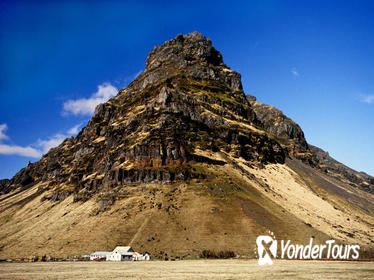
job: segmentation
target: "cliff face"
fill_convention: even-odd
[[[40,161],[30,164],[9,180],[0,181],[0,257],[15,257],[46,254],[65,255],[89,253],[96,250],[110,250],[119,244],[131,244],[137,251],[149,251],[155,256],[163,257],[165,253],[176,256],[197,255],[204,249],[219,250],[232,250],[237,253],[252,256],[256,236],[270,230],[278,237],[307,243],[312,235],[317,241],[332,237],[344,242],[357,243],[370,248],[374,242],[374,211],[373,178],[343,167],[316,148],[308,144],[300,127],[276,108],[260,103],[252,96],[246,96],[242,89],[241,76],[224,64],[222,56],[203,35],[196,32],[185,35],[180,35],[153,49],[148,56],[145,70],[126,88],[119,91],[118,95],[96,108],[94,116],[75,138],[68,138],[59,146],[50,150]]]
[[[127,88],[120,91],[117,96],[105,103],[98,106],[93,117],[85,128],[74,138],[67,139],[58,147],[53,149],[38,162],[30,165],[18,173],[10,182],[11,188],[26,188],[37,183],[43,183],[40,191],[50,191],[46,194],[45,199],[60,200],[73,193],[76,201],[89,198],[97,192],[127,184],[136,184],[152,182],[169,182],[185,180],[198,175],[191,173],[191,164],[198,162],[206,162],[212,164],[225,164],[195,153],[197,149],[208,151],[224,151],[237,157],[241,157],[254,164],[284,162],[286,154],[282,147],[262,130],[256,127],[256,119],[253,110],[247,101],[241,85],[240,74],[228,68],[223,62],[221,55],[204,36],[196,32],[184,36],[180,35],[151,51],[147,58],[145,71]]]
[[[311,156],[308,145],[303,132],[299,125],[289,118],[283,114],[283,112],[276,108],[272,106],[264,104],[256,100],[255,96],[247,95],[246,97],[251,106],[255,113],[255,115],[259,122],[261,127],[266,131],[277,138],[277,139],[283,146],[287,148],[290,155],[304,159],[310,164],[316,164],[316,160]]]

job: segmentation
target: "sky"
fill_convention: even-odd
[[[144,68],[147,55],[154,47],[178,35],[198,31],[211,39],[215,48],[222,53],[225,63],[232,69],[241,73],[243,86],[246,93],[254,95],[260,101],[277,107],[301,126],[308,142],[328,151],[334,158],[354,169],[374,175],[374,50],[374,1],[234,1],[13,1],[0,1],[0,178],[10,178],[30,161],[35,162],[52,147],[57,146],[64,138],[76,135],[92,116],[96,105],[115,95],[119,89],[126,87]]]

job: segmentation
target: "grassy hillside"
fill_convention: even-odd
[[[226,165],[214,166],[202,163],[197,163],[190,167],[197,172],[203,170],[208,177],[181,183],[167,184],[146,184],[133,187],[123,187],[124,196],[118,199],[111,205],[101,205],[95,199],[73,203],[73,195],[61,202],[54,202],[48,199],[41,202],[42,194],[38,193],[38,185],[26,191],[10,193],[0,201],[0,247],[0,258],[22,258],[37,255],[69,256],[87,254],[97,250],[112,250],[116,245],[129,244],[136,250],[142,252],[148,251],[155,257],[162,257],[165,253],[172,257],[193,255],[197,256],[203,249],[216,250],[231,250],[240,255],[254,257],[255,238],[259,235],[272,231],[278,239],[291,239],[296,242],[305,243],[313,236],[318,241],[323,241],[331,237],[348,243],[358,243],[367,247],[372,246],[374,238],[374,197],[367,193],[341,186],[325,175],[296,160],[289,160],[288,165],[270,164],[263,168],[247,166],[244,160],[219,153],[212,153],[206,156],[225,161]]]

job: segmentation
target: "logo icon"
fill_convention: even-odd
[[[264,264],[272,265],[273,263],[272,257],[276,259],[277,251],[277,241],[274,237],[266,235],[261,235],[257,237],[256,241],[258,252],[258,258],[259,256],[258,263],[260,265],[266,265]]]

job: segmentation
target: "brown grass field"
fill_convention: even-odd
[[[361,279],[374,279],[374,262],[352,262],[330,261],[288,261],[276,260],[274,265],[259,267],[256,260],[191,260],[189,261],[183,261],[165,262],[161,261],[141,262],[123,262],[119,263],[109,262],[69,262],[47,263],[0,263],[0,279]]]

